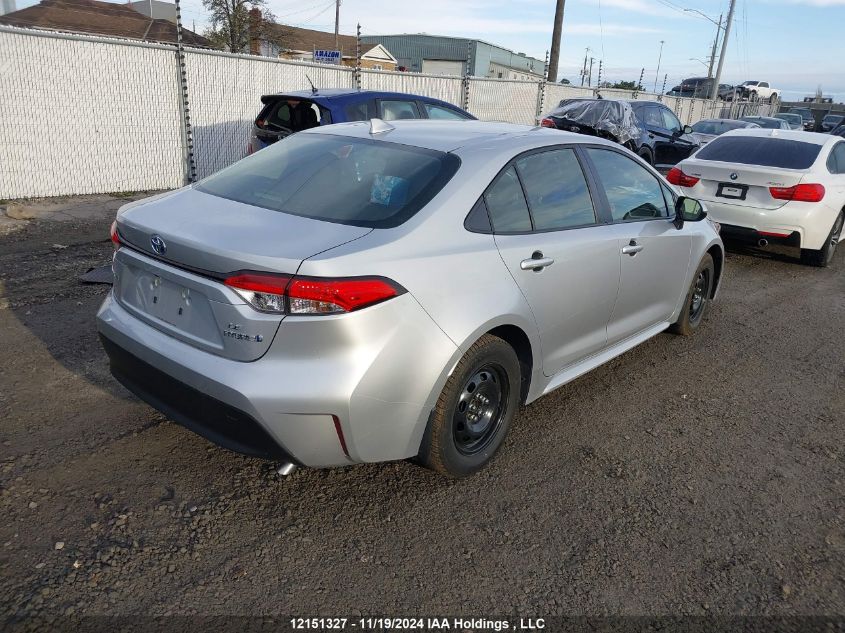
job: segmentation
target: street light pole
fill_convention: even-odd
[[[657,85],[659,74],[660,66],[662,59],[662,49],[665,42],[662,39],[660,42],[660,49],[658,62],[656,74],[655,79],[653,92],[657,92]]]
[[[715,78],[712,89],[710,100],[716,100],[718,96],[718,92],[729,38],[731,26],[733,21],[736,0],[731,0],[723,39],[722,46]]]
[[[720,14],[718,23],[717,28],[716,37],[713,44],[708,71],[708,78],[712,78],[716,52],[717,47],[722,28],[722,14]]]

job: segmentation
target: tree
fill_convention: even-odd
[[[266,6],[267,0],[203,0],[203,5],[209,13],[211,26],[204,35],[217,47],[236,53],[251,53],[250,40],[265,40],[280,45],[281,29],[277,29],[272,12]]]
[[[611,85],[610,87],[616,89],[634,90],[638,89],[637,83],[634,81],[620,81]]]

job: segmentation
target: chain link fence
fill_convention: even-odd
[[[0,31],[0,95],[0,199],[174,188],[184,183],[185,157],[182,120],[173,49],[148,45],[141,46],[102,38],[82,38],[25,31],[14,32]]]
[[[183,99],[179,82],[180,63],[175,47],[93,36],[76,35],[0,26],[0,180],[0,199],[178,188],[188,180],[188,157],[192,153],[199,179],[243,158],[262,95],[297,90],[337,88],[382,90],[426,95],[463,107],[480,119],[534,125],[564,99],[587,97],[662,100],[687,125],[704,118],[733,118],[776,111],[777,104],[722,102],[671,97],[625,90],[595,89],[535,81],[439,76],[351,68],[186,48],[184,55],[187,102]],[[187,140],[186,113],[190,115],[191,145]]]

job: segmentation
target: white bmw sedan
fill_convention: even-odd
[[[761,129],[743,129],[725,133],[668,172],[667,179],[680,188],[683,194],[705,202],[711,218],[722,224],[722,237],[751,242],[763,247],[771,243],[799,247],[803,263],[818,266],[828,266],[841,239],[845,212],[845,138],[811,132]]]

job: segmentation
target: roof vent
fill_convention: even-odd
[[[370,129],[369,134],[372,135],[380,134],[389,132],[395,129],[393,126],[378,118],[371,118],[370,121]]]

